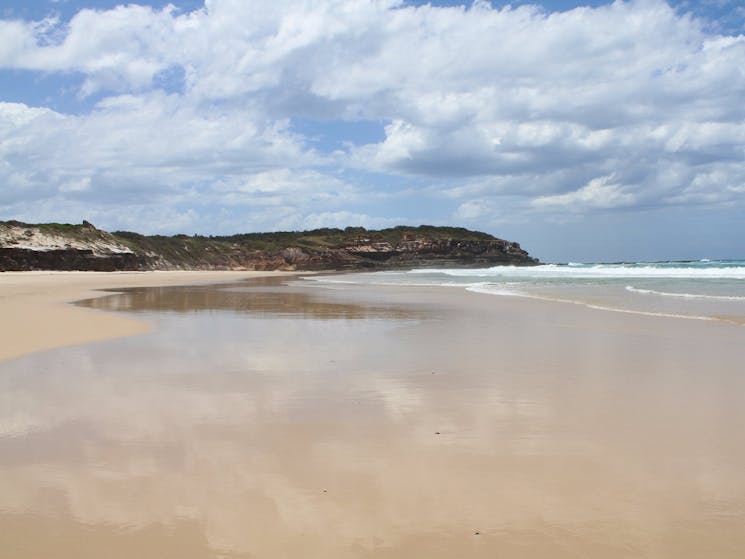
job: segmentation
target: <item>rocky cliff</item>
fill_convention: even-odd
[[[32,224],[10,221],[0,223],[0,271],[23,270],[93,270],[98,271],[176,269],[275,270],[374,270],[436,266],[457,266],[530,265],[538,263],[516,243],[499,239],[487,234],[459,228],[425,226],[415,227],[398,227],[377,231],[362,228],[324,229],[301,232],[260,233],[218,237],[190,236],[146,236],[129,232],[105,232],[86,222],[81,225],[55,224]]]

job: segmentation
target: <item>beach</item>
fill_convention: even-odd
[[[148,331],[149,325],[125,317],[99,313],[92,313],[84,309],[65,304],[73,301],[107,295],[102,291],[134,286],[150,287],[209,281],[214,282],[235,280],[250,277],[263,277],[277,274],[270,272],[238,272],[224,271],[212,272],[176,271],[138,272],[59,272],[40,271],[36,272],[8,272],[0,274],[0,336],[4,343],[0,347],[0,362],[5,360],[36,351],[118,337],[140,334]]]
[[[0,274],[3,350],[0,371],[0,557],[43,558],[385,557],[658,558],[742,557],[745,553],[745,404],[745,378],[741,373],[743,327],[728,320],[701,320],[605,310],[555,301],[505,296],[435,285],[368,285],[302,280],[300,276],[167,272],[155,274]],[[101,289],[122,290],[102,297]]]

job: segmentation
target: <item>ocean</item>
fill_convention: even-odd
[[[470,291],[505,297],[522,297],[582,305],[599,310],[699,320],[717,320],[745,325],[745,260],[702,261],[670,261],[662,262],[545,264],[532,267],[500,266],[476,269],[459,269],[439,268],[309,277],[303,279],[327,285],[338,284],[437,286],[466,289]]]

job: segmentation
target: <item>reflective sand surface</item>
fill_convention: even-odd
[[[9,558],[428,557],[745,557],[745,380],[741,368],[744,329],[729,325],[622,315],[542,302],[508,299],[444,289],[282,287],[276,279],[230,286],[140,289],[90,302],[93,307],[131,312],[155,324],[155,331],[143,336],[55,350],[0,364],[0,556]]]

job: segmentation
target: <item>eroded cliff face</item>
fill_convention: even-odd
[[[436,266],[491,266],[501,264],[529,265],[537,263],[516,243],[499,239],[487,240],[434,239],[430,238],[408,238],[399,243],[375,242],[372,238],[358,237],[350,240],[347,246],[314,254],[297,249],[283,251],[282,256],[287,266],[302,270],[343,269],[385,269]]]
[[[300,233],[259,234],[228,237],[147,237],[135,234],[112,234],[98,229],[86,222],[82,225],[31,225],[18,222],[0,222],[0,271],[29,270],[87,270],[96,271],[178,269],[205,270],[375,270],[437,266],[461,266],[480,267],[504,264],[529,265],[537,263],[518,244],[468,230],[430,227],[416,228],[396,228],[382,231],[350,230],[322,230]],[[400,233],[399,229],[406,229],[409,233]]]
[[[0,271],[22,271],[45,270],[74,271],[108,271],[141,270],[150,269],[148,257],[131,253],[101,255],[95,254],[93,250],[77,249],[72,248],[68,249],[38,250],[14,248],[0,248]]]
[[[151,259],[147,254],[138,253],[116,239],[109,233],[98,229],[86,221],[77,226],[53,224],[41,226],[12,221],[0,223],[0,271],[63,270],[107,271],[148,269]]]

